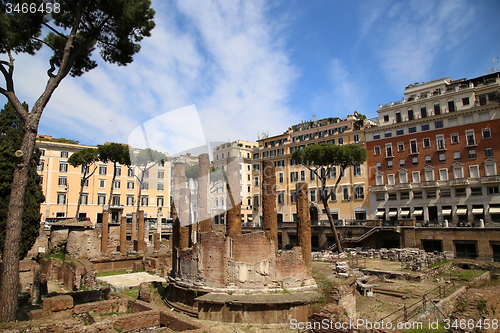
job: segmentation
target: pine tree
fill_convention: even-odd
[[[5,229],[8,205],[16,160],[15,153],[20,147],[23,135],[23,122],[16,112],[11,104],[7,103],[4,108],[0,113],[0,217],[0,251],[3,251],[5,238]],[[40,205],[45,199],[40,184],[40,178],[35,167],[39,164],[40,153],[37,148],[31,160],[30,165],[28,184],[25,199],[22,226],[20,248],[20,260],[24,257],[34,244],[39,232],[41,215],[40,210]],[[23,102],[23,107],[27,110],[27,105]]]

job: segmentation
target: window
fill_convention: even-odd
[[[397,112],[395,113],[396,123],[398,123],[402,122],[402,120],[401,113],[399,112]]]
[[[404,135],[404,129],[397,129],[396,131],[396,135],[401,136],[399,135]]]
[[[401,192],[400,195],[400,199],[403,200],[409,200],[410,196],[410,192]]]
[[[436,198],[437,194],[436,196],[436,190],[429,190],[427,191],[426,192],[426,198]]]
[[[279,173],[279,183],[282,184],[284,183],[284,173]]]
[[[335,179],[337,176],[336,170],[336,166],[332,166],[330,170],[329,178]]]
[[[283,160],[278,160],[277,163],[277,167],[284,167],[285,163],[285,161]]]
[[[475,140],[474,131],[472,130],[468,130],[465,132],[466,136],[466,145],[468,146],[472,146],[476,145]]]
[[[410,140],[410,153],[413,154],[417,154],[418,152],[417,140],[413,139],[414,140]]]
[[[461,152],[456,151],[453,153],[454,159],[454,161],[460,161],[461,158],[460,153]]]
[[[414,114],[413,110],[408,110],[408,120],[410,121],[414,119]]]
[[[361,176],[361,165],[359,164],[355,164],[353,167],[353,175],[356,176]]]
[[[423,141],[423,148],[429,148],[430,146],[430,138],[424,138]]]
[[[400,167],[405,167],[405,159],[400,159],[399,162]]]
[[[409,133],[416,133],[417,131],[417,130],[416,126],[413,126],[408,128]]]
[[[355,200],[359,200],[364,199],[364,187],[360,186],[357,186],[354,188],[355,192]]]
[[[441,113],[441,111],[440,104],[434,104],[434,111],[435,115],[440,115]]]
[[[430,155],[426,155],[425,158],[425,160],[426,164],[430,164],[432,163],[432,159]]]
[[[459,188],[455,189],[455,196],[458,197],[465,197],[466,195],[466,189],[464,188]]]
[[[256,176],[254,178],[254,186],[259,186],[259,178],[260,177]]]
[[[119,181],[121,180],[115,180],[114,185],[114,189],[120,189],[121,182]]]
[[[440,180],[448,180],[448,169],[439,169],[439,174]]]
[[[305,171],[303,170],[302,169],[300,173],[301,177],[301,181],[305,181],[306,177],[305,176]]]
[[[254,160],[259,159],[259,153],[255,153],[254,152],[253,157]]]
[[[451,143],[454,144],[458,144],[459,142],[459,137],[458,133],[452,133],[451,136]]]
[[[89,181],[88,177],[87,179],[84,180],[84,185],[82,186],[87,187],[88,187]]]
[[[412,172],[412,182],[415,183],[420,183],[420,172],[416,171],[418,172]]]
[[[280,155],[284,155],[284,148],[281,148],[277,149],[277,154]]]
[[[128,177],[133,177],[134,176],[134,172],[132,168],[131,170],[129,167],[128,172]]]
[[[423,194],[422,191],[414,191],[413,194],[413,199],[421,199],[423,198]]]
[[[469,97],[464,97],[466,98],[462,98],[462,105],[468,105],[470,104],[469,99]]]
[[[355,143],[359,143],[359,136],[360,135],[356,134],[354,135],[353,136],[353,142]]]
[[[106,203],[105,198],[106,198],[105,194],[98,194],[98,205],[104,205]]]
[[[388,160],[387,163],[387,167],[388,169],[392,169],[393,167],[393,161],[392,160]]]
[[[133,190],[134,188],[134,182],[129,180],[128,182],[127,180],[127,189],[129,190]]]
[[[491,135],[490,128],[484,128],[486,129],[482,129],[482,137],[483,139],[487,139],[491,138]]]
[[[43,171],[44,169],[44,160],[40,160],[40,162],[37,167],[37,171]]]
[[[61,186],[66,186],[67,184],[67,178],[65,177],[59,177],[58,181],[58,185]]]
[[[316,190],[312,189],[310,191],[310,198],[311,202],[315,202],[316,200]]]
[[[488,157],[492,157],[493,155],[493,149],[491,148],[485,148],[485,156]]]
[[[377,193],[376,196],[376,201],[385,201],[385,194],[383,193]]]
[[[115,194],[112,199],[112,205],[115,206],[119,206],[120,204],[120,196],[118,195],[115,196]]]
[[[374,133],[373,135],[373,139],[376,140],[380,139],[380,133]]]
[[[387,138],[392,137],[392,132],[391,131],[387,131],[384,133],[384,137]]]
[[[393,201],[397,200],[397,194],[395,193],[389,193],[388,196],[388,200]]]
[[[159,191],[163,191],[164,189],[164,183],[162,182],[158,182],[157,185],[157,190]]]
[[[87,205],[88,201],[88,194],[82,194],[81,199],[80,201],[81,205]]]
[[[105,188],[105,179],[99,179],[99,188]]]
[[[434,124],[436,129],[441,128],[445,127],[444,126],[444,124],[442,120],[438,121],[437,120]]]
[[[330,201],[335,201],[337,200],[336,193],[333,187],[332,189],[331,187],[330,192]]]
[[[381,153],[380,146],[375,146],[374,149],[374,155],[380,155]]]
[[[157,197],[157,205],[158,207],[162,207],[164,204],[164,198],[162,197]]]
[[[45,156],[45,149],[40,149],[40,154],[41,156]]]
[[[427,111],[426,107],[421,107],[421,116],[422,118],[426,118],[427,116]]]
[[[141,189],[144,190],[148,190],[149,188],[149,183],[145,181],[141,184]]]
[[[272,157],[276,156],[276,150],[275,149],[270,151],[270,156]]]
[[[313,170],[310,170],[310,179],[312,182],[315,178],[315,174]]]
[[[433,181],[434,179],[434,174],[433,170],[425,170],[425,175],[426,181]]]
[[[412,165],[414,166],[418,165],[418,157],[412,157]]]
[[[290,176],[291,182],[298,182],[298,172],[296,171],[292,172],[291,171]]]
[[[443,189],[441,190],[440,191],[440,196],[443,197],[451,197],[451,190],[449,189]]]
[[[471,196],[482,196],[482,188],[480,187],[472,187],[471,190]]]
[[[444,163],[446,160],[446,155],[445,153],[441,153],[437,156],[439,157],[439,161],[440,163]]]
[[[399,179],[400,183],[408,183],[408,181],[407,172],[399,172]]]
[[[454,172],[454,177],[455,179],[459,179],[464,178],[463,173],[463,168],[460,166],[456,166],[453,168]]]
[[[390,185],[394,185],[395,183],[395,178],[394,174],[391,174],[387,175],[387,184]]]
[[[344,144],[344,139],[342,138],[338,138],[338,145],[341,146]]]
[[[164,179],[164,170],[158,170],[158,179]]]
[[[404,143],[402,142],[398,142],[397,146],[398,148],[398,152],[400,152],[404,151]]]
[[[68,164],[65,162],[60,162],[59,169],[60,172],[67,172],[68,170]]]
[[[486,94],[481,95],[479,97],[480,105],[485,105],[487,102]]]
[[[393,144],[389,143],[385,145],[386,155],[386,157],[391,157],[393,156],[392,149],[392,145]]]
[[[291,198],[291,203],[296,203],[297,201],[297,196],[296,191],[292,191],[290,192]]]
[[[141,206],[148,206],[149,197],[148,196],[145,196],[141,197]]]
[[[444,135],[437,135],[436,137],[437,149],[440,150],[444,150],[445,148],[445,146]]]
[[[424,124],[421,126],[421,130],[424,131],[428,131],[430,128],[429,124]]]
[[[107,170],[107,166],[105,165],[100,165],[99,170],[99,175],[106,175]]]
[[[384,183],[382,174],[377,174],[375,177],[376,185],[383,185]]]
[[[65,204],[66,202],[66,194],[64,193],[58,193],[57,198],[57,204]]]
[[[499,188],[498,186],[495,186],[491,187],[487,187],[488,196],[489,195],[498,195],[499,193]]]
[[[377,170],[381,170],[382,166],[381,168],[381,162],[376,162],[376,168]]]
[[[253,171],[259,171],[259,164],[253,164]]]
[[[474,149],[469,149],[468,154],[469,152],[469,158],[471,159],[475,159],[477,157],[476,152],[476,150]]]
[[[345,186],[343,186],[342,189],[343,199],[344,201],[348,201],[350,199],[349,196],[349,187]]]
[[[385,115],[383,116],[384,122],[388,122],[389,120],[389,115]]]
[[[116,167],[115,172],[116,170],[116,176],[121,176],[121,167]]]
[[[455,105],[454,101],[448,101],[448,108],[449,112],[454,112],[455,110]]]
[[[472,165],[470,166],[469,167],[469,174],[471,178],[479,178],[479,169],[477,165]]]
[[[60,156],[62,158],[68,158],[68,151],[61,151]]]

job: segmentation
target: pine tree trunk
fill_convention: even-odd
[[[15,321],[18,301],[19,263],[20,244],[25,193],[28,180],[29,163],[35,147],[38,119],[33,119],[30,116],[25,123],[24,130],[25,132],[20,150],[24,153],[18,158],[14,172],[8,209],[2,267],[0,274],[0,322]]]

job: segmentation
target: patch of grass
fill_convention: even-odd
[[[487,306],[486,301],[483,299],[481,299],[476,302],[476,306],[480,314],[484,314],[485,311]]]
[[[123,294],[133,298],[137,299],[139,295],[139,287],[133,287],[135,288],[128,289],[120,292],[119,294]]]
[[[96,277],[101,277],[117,275],[128,274],[128,272],[131,270],[121,270],[123,271],[118,271],[102,272],[98,272],[96,275]]]
[[[437,267],[442,266],[450,262],[450,260],[445,260],[447,259],[443,260],[438,262],[436,262],[431,265],[430,264],[430,268],[434,268]]]

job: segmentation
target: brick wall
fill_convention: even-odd
[[[233,260],[238,262],[255,263],[264,260],[268,259],[270,255],[271,247],[270,241],[265,237],[264,232],[255,232],[257,233],[243,234],[233,239]]]
[[[206,286],[213,287],[222,287],[226,286],[227,274],[226,270],[227,266],[227,241],[225,236],[221,233],[211,232],[201,233],[201,239],[200,244],[201,248],[200,263],[203,270],[203,275]]]
[[[307,268],[302,256],[302,251],[301,247],[294,247],[291,251],[283,252],[276,260],[276,278],[278,281],[282,281],[283,285],[289,287],[299,287],[302,285],[303,281],[312,278],[308,275]]]

